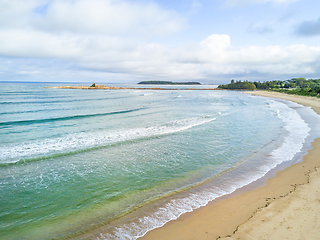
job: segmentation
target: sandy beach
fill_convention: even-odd
[[[312,149],[303,157],[303,161],[276,173],[276,175],[268,179],[263,186],[248,186],[238,190],[234,193],[216,200],[206,206],[189,213],[183,215],[175,221],[171,221],[161,228],[156,229],[146,234],[142,239],[185,239],[283,239],[319,239],[320,233],[320,220],[318,216],[320,209],[320,191],[318,187],[320,183],[320,137],[312,143]],[[320,100],[315,98],[296,96],[278,93],[261,91],[249,92],[251,94],[288,100],[310,107],[318,114],[320,114]]]

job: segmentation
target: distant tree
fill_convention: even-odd
[[[293,78],[289,80],[282,81],[278,80],[266,81],[261,83],[256,81],[252,83],[246,80],[244,82],[238,81],[240,80],[235,81],[232,79],[230,84],[220,85],[217,87],[221,89],[240,90],[240,89],[251,90],[260,89],[265,90],[269,90],[286,93],[307,96],[313,96],[320,97],[320,79],[310,79],[306,80],[305,78],[301,77],[299,78]]]
[[[254,90],[256,89],[256,85],[253,83],[246,81],[242,82],[240,81],[232,82],[232,80],[230,84],[223,85],[219,85],[218,88],[224,89],[239,90],[243,89],[244,90]]]

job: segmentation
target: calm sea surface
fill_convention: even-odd
[[[311,129],[295,110],[281,102],[236,92],[223,91],[151,90],[76,90],[43,88],[55,84],[0,83],[0,234],[2,239],[49,239],[69,236],[102,239],[134,239],[178,216],[206,204],[210,201],[258,179],[281,162],[291,160],[300,150]]]

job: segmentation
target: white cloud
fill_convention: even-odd
[[[277,75],[282,74],[306,74],[317,73],[320,60],[320,47],[312,47],[301,44],[286,47],[276,46],[261,47],[257,46],[232,46],[230,36],[213,34],[199,43],[177,46],[171,46],[145,42],[129,39],[105,36],[98,37],[94,36],[72,35],[52,35],[45,33],[26,31],[17,32],[13,31],[1,31],[0,36],[0,55],[19,57],[55,59],[62,59],[71,63],[79,69],[79,73],[83,71],[92,71],[104,75],[108,73],[129,76],[133,79],[207,79],[213,76],[237,74],[242,75],[258,74],[267,76],[271,74]],[[37,69],[30,69],[34,74]]]
[[[64,77],[68,79],[77,79],[79,75],[90,78],[90,74],[96,77],[112,77],[126,81],[130,79],[170,79],[174,80],[207,79],[220,75],[233,75],[270,76],[270,74],[296,74],[319,73],[320,47],[312,47],[301,44],[284,47],[275,45],[263,47],[259,46],[233,46],[229,35],[214,34],[197,43],[174,45],[158,44],[149,40],[151,36],[160,36],[169,34],[182,30],[187,21],[176,12],[163,9],[154,3],[148,3],[120,0],[27,0],[1,0],[0,5],[0,56],[6,61],[11,58],[20,59],[20,63],[15,65],[7,63],[0,67],[1,72],[12,75],[49,76]],[[266,31],[264,24],[253,26],[256,30]],[[247,0],[246,3],[262,3],[268,0],[252,1]],[[269,0],[269,2],[280,3],[284,1]],[[226,0],[237,4],[239,1]],[[49,61],[55,62],[51,67]]]
[[[81,52],[83,55],[83,48],[85,44],[85,40],[73,35],[55,35],[48,33],[30,30],[2,30],[0,33],[0,55],[4,56],[15,57],[40,58],[71,58],[79,56]]]
[[[265,47],[255,46],[250,46],[240,47],[231,45],[228,36],[222,35],[213,35],[204,40],[201,45],[202,45],[201,55],[204,63],[212,63],[213,68],[219,66],[215,72],[217,74],[252,72],[255,72],[269,74],[294,74],[315,73],[317,69],[316,65],[320,65],[318,63],[320,59],[320,47],[312,47],[301,44],[284,47],[278,46],[269,46]]]
[[[186,19],[181,16],[176,12],[169,10],[163,9],[158,5],[154,3],[150,3],[134,2],[122,0],[79,0],[75,1],[71,0],[15,0],[9,1],[7,0],[0,3],[0,28],[30,28],[41,31],[50,32],[88,33],[114,35],[139,36],[163,36],[174,33],[183,29],[186,27]]]
[[[122,48],[122,52],[114,52],[107,50],[98,54],[91,58],[83,59],[81,65],[89,68],[100,69],[100,70],[115,69],[129,73],[156,78],[183,79],[196,79],[207,78],[210,76],[224,74],[249,74],[253,72],[267,74],[296,74],[315,73],[320,59],[320,47],[310,47],[302,44],[298,45],[292,45],[287,47],[275,46],[259,47],[261,46],[248,46],[244,47],[232,46],[229,35],[212,35],[207,38],[198,44],[181,46],[168,46],[153,44],[138,44],[136,49]],[[123,47],[127,43],[123,42]]]
[[[45,18],[40,22],[38,24],[45,28],[49,27],[59,31],[82,32],[94,32],[106,34],[127,34],[134,35],[138,34],[147,35],[164,35],[173,33],[182,29],[185,23],[184,19],[174,12],[167,10],[160,9],[158,5],[152,4],[146,4],[132,3],[123,1],[101,0],[95,0],[61,1],[55,0],[48,8]]]
[[[33,9],[39,5],[44,1],[38,0],[23,1],[21,0],[3,0],[1,1],[0,2],[0,27],[1,29],[5,29],[15,27],[27,27],[31,18],[33,13]]]

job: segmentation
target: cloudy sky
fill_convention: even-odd
[[[113,83],[134,83],[145,80],[197,81],[216,84],[230,82],[231,79],[244,80],[283,80],[295,77],[320,78],[320,0],[135,0],[0,0],[0,81],[30,81],[59,82],[63,81]]]

